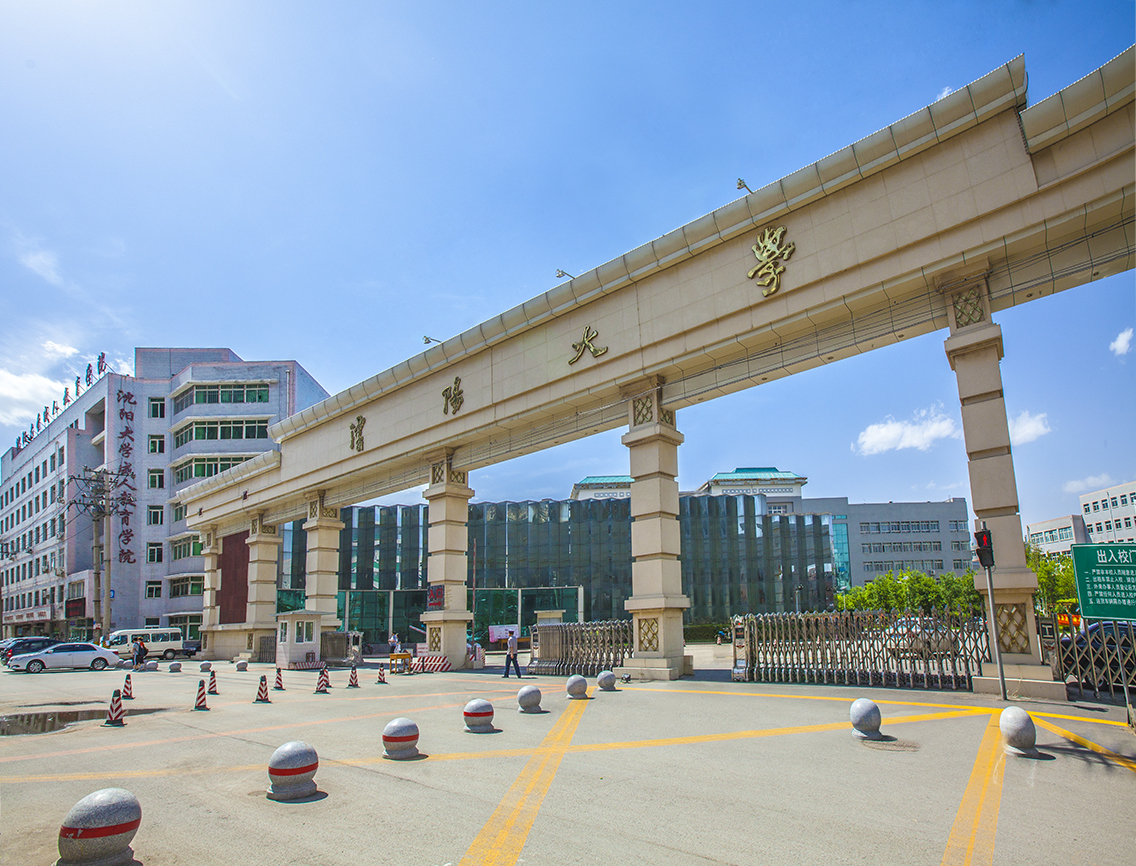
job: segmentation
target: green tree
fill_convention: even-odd
[[[1027,565],[1035,572],[1038,582],[1038,589],[1034,597],[1036,610],[1043,614],[1051,614],[1063,610],[1076,603],[1076,590],[1072,558],[1066,554],[1047,558],[1036,546],[1026,544]]]
[[[973,572],[968,571],[960,577],[948,572],[935,579],[919,571],[908,570],[895,574],[890,572],[861,587],[856,587],[837,596],[837,609],[842,610],[888,610],[918,609],[925,613],[933,609],[948,609],[968,615],[980,613],[983,609],[982,595],[974,588]]]

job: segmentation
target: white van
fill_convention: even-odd
[[[124,659],[132,660],[132,644],[139,636],[147,646],[147,658],[155,658],[161,656],[168,660],[174,659],[178,655],[185,654],[181,629],[173,627],[152,627],[113,631],[107,642],[107,647]]]

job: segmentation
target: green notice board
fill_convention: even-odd
[[[1075,544],[1071,546],[1078,598],[1082,617],[1120,620],[1136,620],[1136,544]]]

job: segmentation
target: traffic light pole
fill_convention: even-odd
[[[1008,700],[1004,674],[1004,669],[1001,655],[999,627],[996,613],[992,580],[993,555],[991,538],[984,520],[981,533],[976,533],[976,539],[979,543],[977,550],[980,562],[984,567],[985,574],[993,645],[992,649],[994,660],[997,666],[1002,701]],[[986,547],[981,547],[984,539]]]

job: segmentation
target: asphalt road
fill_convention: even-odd
[[[54,864],[59,824],[76,801],[102,787],[125,787],[140,799],[144,818],[133,845],[137,862],[153,866],[210,866],[214,864],[549,864],[1015,864],[1131,864],[1135,858],[1136,740],[1116,706],[1019,702],[1038,723],[1038,759],[1005,758],[996,729],[1002,702],[969,693],[730,683],[728,647],[695,647],[697,677],[676,682],[622,685],[613,693],[589,688],[589,701],[567,700],[563,678],[502,679],[494,657],[484,671],[393,676],[379,686],[372,668],[360,668],[361,689],[347,690],[347,671],[332,671],[330,695],[315,695],[315,672],[284,672],[286,692],[270,692],[272,704],[253,704],[260,674],[275,675],[271,666],[216,664],[220,695],[209,697],[209,712],[192,711],[200,674],[193,662],[181,673],[134,673],[134,699],[125,728],[105,728],[97,718],[49,733],[0,738],[0,861],[6,864]],[[105,707],[123,671],[22,674],[0,672],[0,710],[5,714]],[[318,796],[302,803],[280,803],[266,799],[268,758],[279,745],[300,738],[319,752]],[[421,760],[399,763],[382,758],[382,728],[395,717],[410,717],[421,729]],[[851,737],[848,707],[859,696],[879,702],[887,741],[868,745]],[[475,696],[493,701],[497,734],[464,732],[461,708]],[[521,684],[537,684],[544,694],[542,715],[518,714],[515,694]]]

